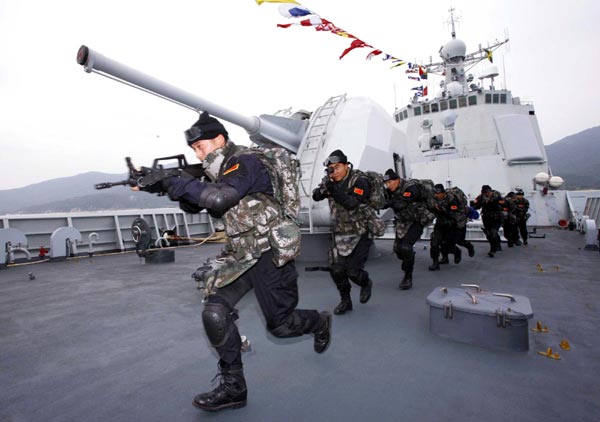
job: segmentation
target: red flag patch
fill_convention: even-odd
[[[403,195],[405,197],[410,197],[412,196],[411,192],[404,192]]]
[[[355,194],[360,195],[362,196],[364,192],[363,190],[356,187],[355,187],[353,191]]]
[[[228,174],[232,172],[237,170],[239,167],[239,163],[237,163],[225,171],[223,172],[223,176]]]
[[[459,208],[455,205],[451,205],[451,210],[456,210]]]

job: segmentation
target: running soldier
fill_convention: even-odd
[[[373,283],[364,267],[368,257],[369,251],[373,243],[374,233],[370,230],[371,224],[377,218],[374,211],[369,202],[371,194],[371,187],[365,174],[359,170],[355,169],[341,150],[334,150],[324,162],[326,174],[323,180],[312,194],[313,200],[318,201],[328,199],[331,214],[332,226],[332,246],[329,252],[330,274],[340,294],[341,300],[334,310],[334,314],[341,315],[353,309],[350,293],[351,289],[350,280],[361,287],[360,294],[360,302],[364,304],[370,299]]]
[[[516,208],[515,214],[517,218],[516,225],[521,237],[523,246],[528,244],[528,236],[527,221],[530,215],[528,212],[529,208],[529,201],[524,197],[524,193],[522,189],[516,189],[516,197],[514,201]],[[516,244],[514,245],[521,246],[521,241],[518,238]]]
[[[481,194],[471,203],[471,207],[482,210],[483,229],[490,246],[489,257],[494,257],[496,252],[501,251],[501,240],[499,234],[499,230],[504,220],[504,214],[505,200],[499,192],[494,190],[488,185],[482,185]]]
[[[404,273],[404,277],[399,285],[399,289],[406,290],[412,288],[412,278],[415,258],[414,245],[420,238],[425,227],[433,221],[434,215],[428,208],[426,194],[421,186],[420,181],[415,179],[401,179],[392,169],[388,169],[384,175],[388,196],[388,206],[394,210],[395,216],[395,226],[396,234],[394,246],[394,251],[402,263],[402,269]]]
[[[429,270],[434,271],[440,270],[440,264],[439,257],[441,251],[444,261],[448,262],[448,254],[454,254],[454,263],[457,264],[461,261],[462,254],[460,248],[456,245],[462,238],[464,229],[466,228],[467,220],[465,205],[462,198],[458,195],[457,191],[449,189],[447,191],[441,183],[434,186],[434,195],[437,204],[434,213],[436,217],[434,228],[430,240],[430,253],[433,263],[429,266]]]
[[[173,177],[143,189],[150,192],[168,192],[170,199],[177,200],[185,211],[198,213],[205,208],[213,215],[222,216],[229,240],[225,254],[212,269],[203,267],[196,272],[197,280],[205,281],[207,296],[202,314],[203,323],[208,339],[219,355],[220,385],[213,390],[195,397],[192,405],[207,411],[215,411],[246,406],[247,388],[242,366],[241,349],[242,343],[235,321],[239,317],[235,306],[246,293],[253,289],[266,321],[268,330],[275,336],[283,338],[314,334],[314,351],[321,354],[328,348],[331,337],[331,313],[296,309],[298,301],[297,273],[293,259],[299,254],[299,228],[285,213],[279,199],[286,186],[281,186],[276,172],[290,172],[292,168],[273,168],[273,161],[261,150],[236,146],[228,137],[228,133],[220,122],[204,111],[199,119],[185,134],[187,142],[203,165],[204,171],[211,182],[201,181],[195,178]],[[281,154],[286,154],[282,149],[273,148]]]

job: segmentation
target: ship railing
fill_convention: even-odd
[[[73,253],[78,255],[78,249],[88,251],[92,245],[95,253],[102,252],[135,250],[135,244],[132,235],[131,227],[134,220],[139,217],[144,218],[152,229],[152,237],[156,239],[161,238],[161,230],[174,230],[178,235],[190,238],[205,236],[214,233],[214,225],[209,215],[204,211],[199,214],[186,214],[178,208],[160,208],[152,209],[111,210],[88,212],[74,212],[35,214],[17,214],[0,216],[0,229],[9,228],[14,228],[24,233],[27,239],[27,249],[36,257],[41,248],[48,248],[51,244],[50,239],[52,234],[61,227],[71,227],[76,229],[81,233],[82,241],[74,246]]]

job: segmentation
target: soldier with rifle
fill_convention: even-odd
[[[171,199],[178,201],[185,212],[197,213],[206,208],[212,215],[222,217],[229,240],[224,256],[213,266],[205,265],[196,272],[196,279],[205,282],[207,295],[202,317],[208,339],[219,355],[220,383],[214,390],[195,396],[193,405],[208,412],[245,406],[247,401],[247,389],[241,357],[242,342],[235,321],[239,318],[235,306],[246,293],[253,289],[271,334],[283,338],[314,334],[314,352],[323,353],[331,343],[331,313],[312,310],[295,309],[298,303],[297,272],[294,261],[299,252],[300,238],[299,226],[285,213],[281,198],[286,187],[281,185],[281,176],[294,169],[290,168],[274,168],[279,161],[267,158],[266,153],[235,145],[228,137],[227,131],[219,121],[204,112],[193,126],[185,132],[187,143],[202,162],[203,170],[210,182],[201,181],[193,177],[167,175],[163,178],[157,176],[155,183],[139,185],[139,190],[155,193],[167,193]],[[296,184],[285,192],[298,191]]]
[[[317,202],[328,198],[331,213],[332,225],[332,246],[329,251],[330,271],[331,276],[340,294],[341,300],[334,310],[334,314],[341,315],[353,309],[350,293],[351,289],[350,280],[360,286],[360,303],[367,303],[371,296],[372,282],[364,268],[373,240],[374,234],[370,228],[369,222],[377,218],[374,211],[369,202],[372,188],[366,176],[361,171],[354,169],[344,153],[340,150],[334,150],[324,162],[326,174],[318,187],[313,190],[312,197]]]
[[[481,194],[471,203],[471,207],[475,209],[482,209],[483,230],[490,245],[490,249],[488,253],[489,257],[493,258],[496,252],[501,251],[501,240],[499,234],[499,230],[505,218],[506,213],[504,209],[506,201],[498,191],[494,190],[488,185],[482,185]]]

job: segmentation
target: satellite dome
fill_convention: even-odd
[[[564,179],[558,176],[551,176],[548,182],[549,186],[553,188],[557,188],[561,187],[564,183]]]
[[[456,58],[464,58],[466,54],[466,44],[462,40],[456,39],[452,39],[441,48],[440,56],[445,60],[450,60]]]
[[[444,126],[446,129],[451,128],[453,127],[458,116],[458,114],[453,110],[447,110],[440,113],[440,121]]]
[[[534,183],[542,185],[548,183],[549,179],[550,181],[550,177],[547,173],[543,172],[539,172],[534,178]]]
[[[446,85],[447,94],[452,97],[462,95],[464,94],[464,90],[462,84],[459,82],[454,81],[449,83]]]
[[[492,65],[487,66],[483,72],[482,76],[479,79],[494,77],[496,77],[499,75],[499,71],[498,66],[492,64]]]

